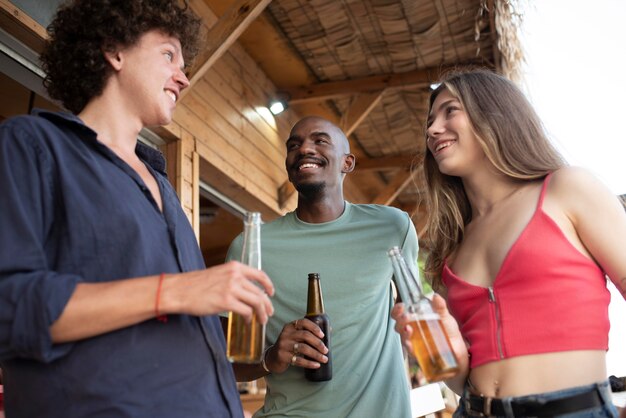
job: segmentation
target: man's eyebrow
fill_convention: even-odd
[[[183,52],[182,47],[180,47],[175,43],[170,40],[165,40],[164,44],[168,45],[174,49],[175,53],[183,58]],[[186,70],[190,70],[188,64],[183,61],[183,63],[180,67],[180,70],[184,73],[186,73]]]

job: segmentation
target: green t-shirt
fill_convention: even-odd
[[[417,236],[412,222],[406,213],[391,207],[376,205],[358,205],[347,203],[344,212],[337,220],[320,224],[311,224],[300,221],[294,211],[261,227],[262,268],[273,281],[276,291],[272,301],[275,311],[268,323],[266,331],[266,344],[274,343],[286,323],[302,317],[306,314],[308,273],[319,273],[325,309],[332,325],[331,344],[333,378],[326,382],[310,382],[304,378],[304,368],[291,366],[285,373],[266,375],[267,391],[264,407],[255,413],[255,417],[285,416],[291,417],[322,418],[352,417],[357,418],[410,417],[409,385],[403,359],[399,335],[394,331],[394,321],[389,317],[393,299],[391,287],[392,268],[386,251],[393,246],[401,247],[407,260],[417,260]],[[242,235],[232,242],[228,259],[240,259]]]

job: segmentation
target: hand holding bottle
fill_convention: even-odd
[[[318,369],[329,360],[327,356],[329,350],[323,342],[324,334],[319,326],[315,323],[305,318],[301,318],[285,324],[275,344],[269,348],[266,354],[266,364],[271,373],[277,374],[285,372],[289,367],[293,366],[308,369]]]
[[[394,279],[401,297],[406,307],[406,313],[409,317],[408,325],[414,330],[407,336],[411,339],[412,353],[416,358],[427,380],[433,382],[450,378],[456,375],[460,370],[448,336],[442,324],[440,316],[433,308],[431,302],[423,293],[418,272],[413,270],[406,261],[398,247],[393,247],[388,253],[393,267]]]
[[[449,338],[452,347],[457,359],[467,358],[468,354],[467,346],[460,332],[460,330],[456,321],[449,312],[444,298],[435,293],[432,300],[432,305],[433,309],[440,317],[441,322]],[[409,353],[413,353],[413,349],[411,341],[411,336],[414,329],[410,326],[411,316],[406,312],[404,303],[400,302],[395,304],[391,312],[391,317],[396,321],[395,330],[400,334],[403,344]]]
[[[227,339],[227,357],[231,362],[248,363],[256,363],[261,361],[265,348],[265,322],[255,314],[250,320],[234,311],[230,311],[229,316]],[[254,269],[261,271],[261,239],[260,235],[261,217],[259,212],[248,212],[244,220],[244,238],[242,252],[242,263],[249,266]]]

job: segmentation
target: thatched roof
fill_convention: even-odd
[[[405,168],[413,160],[419,164],[423,149],[423,128],[430,86],[446,69],[468,65],[482,66],[494,69],[515,80],[519,78],[522,55],[518,35],[520,19],[514,0],[273,0],[257,20],[239,40],[247,51],[260,65],[295,110],[302,115],[314,113],[334,118],[349,133],[353,151],[357,154],[358,170],[352,174],[347,192],[352,201],[394,204],[412,212],[418,200],[417,189]],[[218,0],[204,0],[219,16],[226,7]]]

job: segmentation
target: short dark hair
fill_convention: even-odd
[[[53,20],[47,29],[49,38],[40,58],[46,77],[43,83],[52,98],[59,100],[66,108],[74,113],[82,111],[89,101],[102,93],[107,79],[111,73],[111,69],[104,55],[104,51],[110,51],[120,46],[131,46],[146,32],[156,29],[180,39],[184,61],[189,65],[198,52],[200,20],[186,5],[180,6],[177,0],[75,0],[64,3],[58,10]]]

